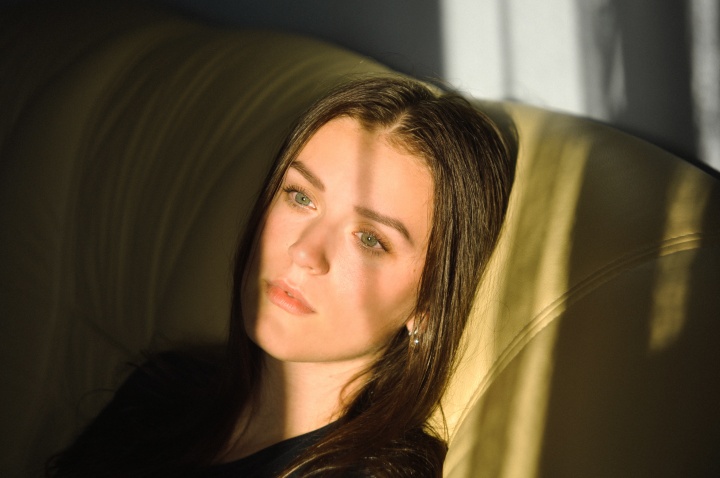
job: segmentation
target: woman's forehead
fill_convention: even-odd
[[[416,225],[416,235],[426,236],[430,225],[432,199],[434,183],[424,160],[389,142],[384,131],[366,129],[357,120],[347,117],[339,117],[325,124],[311,137],[289,168],[289,174],[298,174],[328,196],[328,200],[350,202],[356,207],[380,211],[387,215],[402,217]]]

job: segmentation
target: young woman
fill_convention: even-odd
[[[286,140],[267,179],[238,248],[228,344],[218,361],[165,353],[137,370],[116,394],[114,399],[69,449],[52,459],[47,470],[53,476],[440,476],[446,449],[441,430],[432,430],[427,421],[439,406],[481,275],[497,241],[504,218],[514,174],[514,150],[491,121],[457,95],[438,93],[419,83],[395,77],[362,79],[339,87],[309,109]]]

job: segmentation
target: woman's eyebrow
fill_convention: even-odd
[[[325,192],[325,187],[321,180],[316,176],[300,161],[296,160],[289,167],[296,169],[300,174],[304,176],[307,181],[311,183],[314,187],[321,191]]]
[[[394,218],[381,214],[378,212],[371,209],[359,206],[355,206],[355,211],[360,215],[395,229],[401,233],[406,238],[411,245],[413,242],[407,229],[402,222]]]
[[[384,215],[374,210],[365,207],[355,206],[355,211],[361,216],[378,222],[387,226],[395,229],[401,233],[412,246],[413,242],[407,229],[403,223],[397,219]],[[300,161],[296,160],[289,166],[296,170],[309,182],[320,191],[325,191],[325,187],[321,180],[314,174]]]

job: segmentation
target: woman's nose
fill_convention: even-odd
[[[300,233],[297,239],[289,248],[289,253],[294,263],[300,267],[308,270],[314,274],[323,274],[329,271],[329,263],[327,255],[328,249],[328,236],[327,231],[318,224],[314,223],[306,226]]]

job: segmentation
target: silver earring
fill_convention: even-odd
[[[408,335],[410,336],[411,344],[416,347],[419,343],[418,331],[419,330],[415,329],[412,331],[408,331]]]

